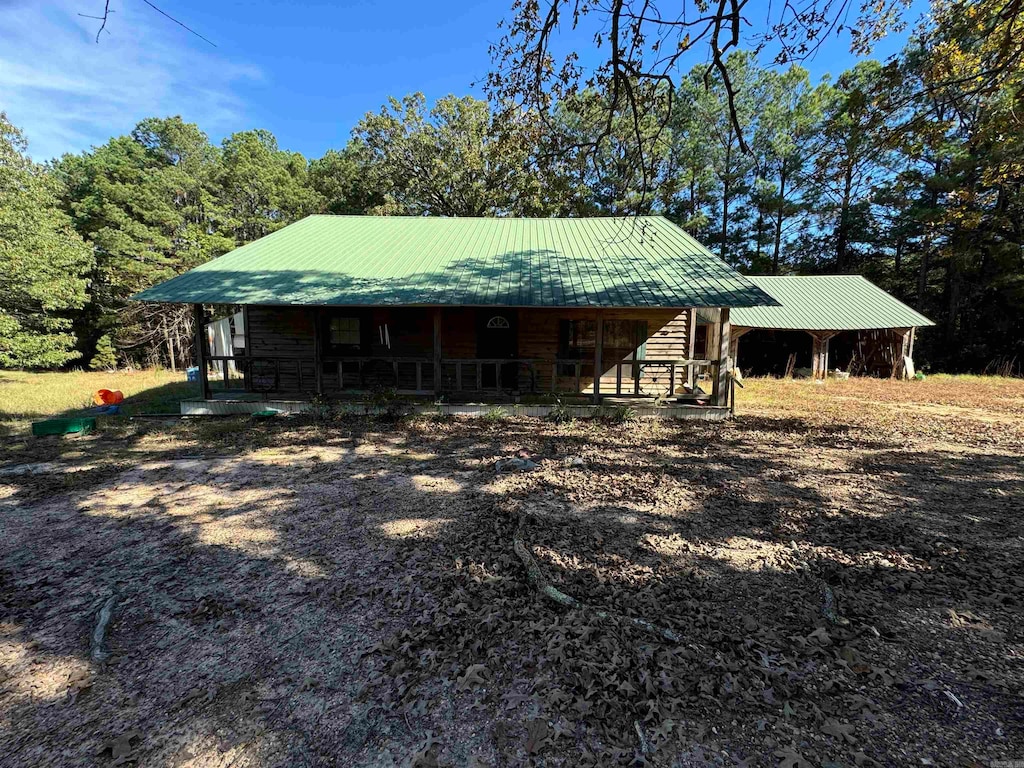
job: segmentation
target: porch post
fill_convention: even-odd
[[[435,395],[440,396],[442,392],[442,377],[441,373],[442,363],[442,350],[441,343],[442,339],[441,330],[442,311],[440,307],[436,307],[433,311],[433,353],[434,385]]]
[[[323,391],[322,373],[321,330],[321,310],[318,306],[312,309],[314,329],[313,337],[314,341],[315,392],[318,396],[322,395]]]
[[[245,389],[249,391],[252,387],[252,366],[251,359],[252,355],[251,332],[249,305],[243,305],[242,307],[244,330],[245,356],[243,376]]]
[[[718,366],[713,386],[712,399],[715,405],[723,406],[728,405],[729,397],[729,378],[731,374],[730,355],[731,338],[730,307],[723,307],[720,311],[720,327],[717,359]]]
[[[208,376],[207,364],[208,360],[207,349],[207,341],[205,329],[205,312],[202,303],[195,303],[193,307],[193,311],[195,330],[195,341],[196,359],[199,370],[202,398],[206,400],[212,399]]]
[[[594,363],[593,394],[593,399],[595,404],[600,404],[600,384],[602,372],[603,336],[603,317],[600,310],[595,310],[595,340]]]
[[[687,360],[694,360],[696,335],[696,309],[692,307],[689,311],[687,337]],[[696,379],[695,376],[695,366],[691,364],[687,366],[686,379],[686,385],[689,392],[693,392]]]

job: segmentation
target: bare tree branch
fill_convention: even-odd
[[[105,0],[104,10],[102,16],[93,16],[79,13],[78,15],[87,18],[96,19],[102,21],[96,35],[96,43],[98,44],[102,33],[105,29],[109,16],[112,12],[109,7],[110,3],[110,0]]]
[[[141,0],[148,6],[187,31],[212,46],[217,48],[216,44],[179,20],[166,12],[149,0]],[[96,42],[99,43],[100,37],[106,27],[110,14],[115,12],[110,9],[110,0],[105,0],[104,10],[102,16],[97,16],[79,13],[78,15],[85,18],[100,20],[101,24],[96,35]]]
[[[827,40],[845,32],[850,35],[851,49],[864,56],[874,43],[890,32],[905,28],[903,17],[912,0],[769,0],[759,31],[745,15],[748,0],[682,0],[679,6],[666,0],[513,0],[511,16],[500,25],[505,35],[491,47],[493,67],[484,89],[501,110],[534,112],[548,129],[555,126],[548,114],[586,90],[600,92],[605,115],[586,140],[553,147],[551,151],[581,154],[599,171],[598,148],[611,139],[620,119],[628,123],[633,149],[622,161],[646,183],[650,180],[645,154],[671,122],[675,104],[671,98],[680,82],[685,57],[703,54],[706,65],[704,84],[709,89],[716,81],[724,90],[730,120],[742,152],[750,151],[736,105],[738,94],[726,62],[730,53],[746,46],[756,54],[768,53],[779,66],[797,63],[813,57]],[[1002,28],[997,60],[982,68],[978,89],[990,89],[1002,82],[1010,63],[1018,58],[1023,35],[1016,35],[1016,20],[1024,18],[1024,0],[1002,0],[1000,6],[1002,21],[1014,20]],[[572,30],[579,30],[586,16],[599,21],[592,35],[594,46],[605,58],[585,72],[575,50],[557,60],[553,52],[558,31],[571,25]]]

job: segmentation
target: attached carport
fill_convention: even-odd
[[[740,340],[744,337],[750,342],[757,340],[761,360],[770,358],[772,343],[785,350],[784,375],[792,375],[800,350],[791,351],[794,332],[810,337],[810,371],[813,378],[825,378],[833,362],[830,358],[833,341],[841,337],[845,370],[855,374],[882,375],[909,377],[913,375],[913,347],[917,328],[935,324],[930,320],[860,275],[831,275],[827,276],[757,276],[749,278],[779,302],[781,306],[732,309],[731,357],[742,371],[745,361],[740,355]],[[780,343],[781,338],[790,344]]]

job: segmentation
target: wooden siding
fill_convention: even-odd
[[[247,331],[251,345],[246,354],[254,358],[266,357],[281,360],[277,365],[279,391],[300,392],[315,392],[316,373],[314,363],[314,309],[302,307],[267,307],[249,306]]]
[[[691,312],[662,309],[625,309],[603,310],[451,307],[441,310],[441,350],[444,360],[460,359],[471,360],[478,357],[478,332],[483,314],[502,314],[517,325],[518,339],[516,353],[518,358],[552,361],[559,356],[559,325],[562,320],[641,321],[647,323],[646,359],[686,359],[689,354]],[[247,330],[251,356],[281,358],[279,369],[281,391],[307,392],[315,390],[315,317],[345,313],[336,307],[327,309],[249,306]],[[433,308],[372,308],[355,311],[364,323],[365,356],[370,359],[395,357],[421,359],[421,386],[433,390]],[[529,391],[531,383],[541,392],[551,391],[553,366],[548,361],[534,367],[535,382],[531,382],[531,368],[521,363],[516,374],[520,391]],[[604,349],[601,393],[614,394],[616,384],[615,361],[629,358],[632,349]],[[640,394],[667,395],[668,370],[646,366],[640,380]],[[336,366],[327,354],[321,375],[324,392],[340,390]],[[580,392],[593,393],[593,357],[581,360]],[[415,364],[399,364],[398,387],[409,390],[416,389]],[[446,362],[441,369],[442,389],[454,390],[459,377],[454,363]],[[567,392],[576,390],[575,376],[555,374],[554,389]],[[476,381],[476,364],[464,363],[461,374],[464,389],[470,389]],[[634,367],[622,366],[623,392],[632,393]],[[354,364],[345,369],[345,387],[360,386]],[[676,390],[681,392],[682,371],[677,372]],[[386,327],[390,346],[381,337]]]

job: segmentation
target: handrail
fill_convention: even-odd
[[[529,379],[525,391],[538,392],[539,371],[548,368],[550,392],[555,394],[560,379],[573,379],[573,392],[582,393],[584,368],[593,372],[595,361],[589,358],[517,358],[440,357],[440,370],[434,371],[435,360],[427,357],[370,355],[366,356],[244,355],[208,355],[205,361],[223,369],[224,390],[228,389],[230,380],[228,364],[233,361],[242,372],[247,389],[264,392],[285,391],[305,392],[309,374],[309,366],[330,365],[337,367],[337,390],[354,392],[365,391],[364,368],[370,363],[392,367],[395,386],[404,379],[407,388],[399,391],[424,394],[440,391],[463,392],[520,389],[521,366],[525,366]],[[717,373],[721,363],[717,360],[698,358],[641,358],[600,362],[602,381],[611,376],[615,377],[614,396],[641,396],[649,386],[642,381],[648,368],[668,368],[665,395],[674,397],[679,373],[708,368]],[[254,363],[271,363],[274,370],[257,375],[253,372]],[[503,366],[516,366],[517,372],[503,381]],[[486,386],[484,373],[492,366],[494,371],[493,383]],[[454,366],[454,383],[449,375],[447,387],[442,382],[446,368],[450,371]],[[294,378],[295,384],[282,388],[282,375]],[[345,387],[345,377],[355,381],[356,387]],[[318,389],[322,386],[318,370],[314,370]],[[464,376],[466,366],[473,366],[469,376]],[[622,376],[625,366],[631,369],[628,377]],[[559,372],[570,367],[572,372],[566,376]],[[658,383],[661,374],[648,377]],[[349,372],[354,365],[354,376]],[[429,379],[430,387],[423,385]]]

